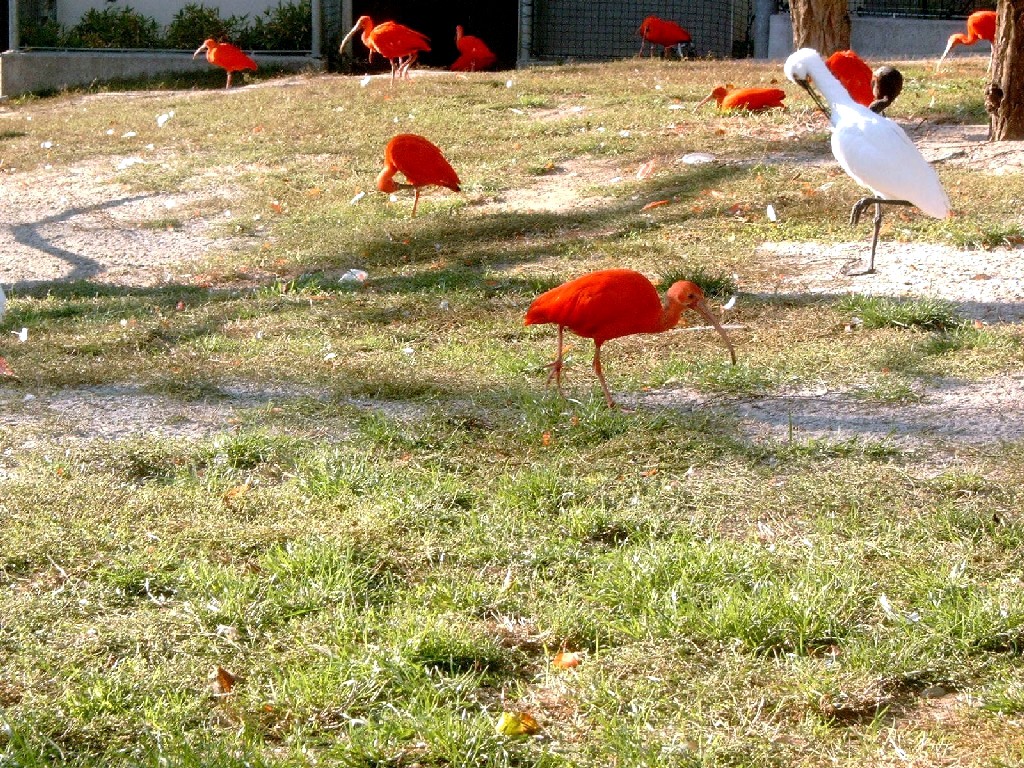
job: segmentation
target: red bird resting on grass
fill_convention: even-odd
[[[966,23],[967,34],[958,33],[950,36],[945,50],[937,63],[936,72],[938,72],[943,60],[956,45],[972,45],[982,40],[993,43],[996,31],[997,13],[993,11],[977,11],[969,16]],[[991,54],[989,65],[991,69]]]
[[[643,21],[639,28],[638,32],[642,39],[640,50],[638,56],[642,55],[645,43],[650,43],[650,55],[653,56],[655,44],[663,46],[663,56],[669,47],[676,46],[678,55],[682,58],[682,46],[691,44],[691,37],[688,31],[675,22],[663,19],[656,16],[648,16]]]
[[[752,88],[732,89],[720,86],[716,88],[703,100],[694,107],[694,111],[713,99],[721,110],[745,109],[751,111],[762,111],[774,108],[785,108],[783,101],[786,95],[783,90],[776,88]]]
[[[874,96],[872,88],[872,71],[869,65],[865,62],[852,50],[840,50],[832,54],[826,61],[826,65],[835,78],[843,85],[855,102],[864,106],[870,106],[874,100]]]
[[[424,186],[442,186],[456,192],[461,191],[459,177],[438,147],[422,136],[414,134],[399,134],[392,138],[384,149],[384,167],[376,179],[377,188],[382,192],[391,193],[404,188],[415,188],[415,195],[412,216],[415,217],[420,193],[420,188]],[[395,182],[393,176],[399,172],[405,176],[407,183],[401,184]]]
[[[370,16],[363,15],[359,17],[353,28],[344,38],[339,46],[339,53],[343,52],[344,48],[357,31],[362,30],[361,41],[370,50],[369,58],[371,62],[374,51],[388,60],[391,66],[393,84],[396,73],[408,79],[408,69],[415,61],[420,51],[430,52],[429,39],[425,35],[399,23],[387,21],[375,26]]]
[[[224,68],[227,72],[226,88],[230,88],[233,72],[243,70],[257,70],[257,63],[237,47],[229,43],[218,43],[214,38],[209,38],[194,52],[193,59],[201,52],[206,51],[206,57],[209,63]]]
[[[727,334],[706,306],[702,290],[692,282],[678,281],[669,288],[663,303],[652,283],[643,274],[627,269],[613,269],[590,273],[545,292],[534,300],[525,316],[525,325],[553,323],[558,324],[558,351],[547,382],[553,378],[561,394],[561,372],[563,364],[563,332],[566,327],[578,336],[593,339],[595,346],[593,368],[601,384],[608,406],[614,409],[615,405],[603,375],[600,358],[601,346],[608,340],[633,334],[662,332],[674,328],[684,310],[693,310],[701,314],[723,337],[735,365],[735,352]]]
[[[460,55],[451,66],[451,71],[476,71],[483,70],[493,65],[498,58],[479,37],[464,34],[462,25],[457,25],[455,41]]]

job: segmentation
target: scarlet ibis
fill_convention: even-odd
[[[871,85],[872,71],[868,64],[863,61],[853,50],[842,50],[834,52],[825,62],[829,70],[846,89],[855,102],[864,106],[869,106],[874,99]]]
[[[903,76],[899,70],[887,65],[876,68],[873,73],[871,82],[874,99],[868,108],[879,114],[883,114],[885,109],[889,106],[902,91],[903,83]]]
[[[956,45],[972,45],[982,40],[993,43],[996,31],[997,13],[993,11],[977,11],[968,16],[966,24],[967,34],[957,33],[950,36],[945,50],[936,65],[936,72],[938,72],[944,59]],[[991,69],[991,54],[989,65]]]
[[[716,101],[720,109],[724,110],[741,109],[752,111],[762,111],[774,108],[785,108],[783,101],[786,95],[783,90],[776,88],[750,88],[732,89],[720,86],[715,88],[707,97],[695,106],[695,110],[712,100]]]
[[[729,337],[705,304],[703,291],[691,281],[679,281],[672,284],[663,303],[651,281],[640,273],[625,269],[612,269],[589,273],[543,293],[532,302],[525,316],[525,325],[553,323],[558,324],[558,350],[547,383],[554,379],[561,394],[561,373],[563,365],[563,335],[565,327],[580,337],[593,339],[595,346],[593,369],[601,384],[608,407],[614,408],[615,404],[604,377],[599,353],[603,344],[612,339],[639,333],[658,333],[674,328],[684,310],[694,310],[703,316],[722,336],[735,365],[735,352]]]
[[[229,43],[218,43],[214,38],[209,38],[194,52],[193,59],[201,52],[206,51],[206,57],[209,63],[224,68],[227,72],[226,88],[230,88],[233,72],[244,70],[257,70],[257,63],[237,47]]]
[[[829,115],[832,126],[831,145],[833,154],[840,165],[856,182],[872,191],[873,196],[860,199],[851,210],[851,224],[855,225],[866,207],[875,205],[874,227],[868,273],[874,272],[874,259],[882,217],[882,204],[916,206],[925,213],[936,218],[947,218],[950,214],[950,202],[934,168],[928,163],[898,124],[856,103],[842,85],[831,73],[816,51],[805,47],[789,56],[784,66],[785,74],[790,80],[804,88],[822,111]],[[827,107],[811,85],[812,81],[828,103]]]
[[[462,26],[457,24],[455,41],[460,55],[451,66],[451,71],[476,71],[486,69],[495,63],[497,57],[480,37],[464,35]]]
[[[359,17],[356,23],[339,45],[339,52],[343,52],[344,48],[357,31],[362,30],[361,39],[370,52],[369,56],[371,61],[374,51],[388,60],[391,66],[393,83],[397,74],[408,79],[408,69],[416,60],[420,51],[430,52],[429,38],[419,32],[399,23],[388,21],[375,25],[370,16],[364,15]]]
[[[669,47],[676,46],[678,55],[682,58],[682,47],[691,45],[691,36],[687,30],[675,22],[654,16],[649,16],[644,19],[639,28],[638,32],[642,39],[640,50],[638,55],[642,55],[645,43],[650,43],[650,53],[653,57],[654,44],[663,46],[663,55]]]
[[[412,215],[415,218],[420,192],[422,186],[442,186],[456,192],[460,192],[460,181],[457,174],[439,148],[427,139],[417,134],[400,134],[393,137],[384,148],[384,167],[376,179],[377,188],[382,192],[391,193],[404,188],[414,188],[415,193]],[[402,184],[395,182],[393,177],[400,172],[405,176],[407,183]]]

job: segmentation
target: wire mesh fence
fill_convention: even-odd
[[[652,15],[676,22],[690,33],[692,42],[689,53],[696,56],[739,57],[752,55],[752,38],[753,0],[673,0],[626,2],[619,0],[533,0],[530,15],[530,56],[536,59],[562,59],[600,60],[633,56],[639,52],[641,41],[638,31],[643,19]]]
[[[975,0],[849,0],[849,12],[854,16],[886,16],[890,17],[946,19],[965,18],[976,10],[992,10],[995,3]],[[788,12],[790,3],[784,0],[780,4],[779,11]]]

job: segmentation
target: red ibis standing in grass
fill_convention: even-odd
[[[969,15],[966,24],[967,34],[957,33],[950,36],[945,50],[936,65],[936,72],[938,72],[944,59],[956,45],[972,45],[980,41],[994,42],[996,31],[997,11],[977,11]],[[989,68],[991,68],[991,54],[990,56]]]
[[[209,63],[223,68],[227,71],[226,88],[230,88],[233,72],[244,70],[257,70],[257,63],[237,47],[229,43],[218,43],[214,38],[209,38],[194,52],[193,59],[201,52],[206,51],[206,57]]]
[[[654,45],[662,45],[664,54],[669,47],[676,47],[678,55],[682,58],[682,47],[691,45],[691,34],[684,28],[675,22],[654,16],[648,16],[643,21],[639,28],[638,32],[642,39],[640,50],[638,55],[642,55],[645,43],[650,44],[650,53],[653,57]]]
[[[663,303],[650,280],[638,272],[624,269],[612,269],[590,273],[545,292],[533,301],[525,316],[525,325],[553,323],[558,325],[558,350],[547,383],[554,379],[561,394],[561,373],[563,365],[563,336],[565,327],[580,337],[593,339],[595,346],[593,369],[601,384],[608,407],[614,408],[615,404],[604,377],[601,365],[600,352],[603,344],[612,339],[640,333],[660,333],[675,327],[684,310],[697,311],[721,334],[735,364],[735,351],[727,334],[706,306],[703,291],[689,280],[672,283]]]
[[[843,86],[831,73],[817,52],[812,49],[801,49],[792,54],[785,63],[784,70],[788,78],[805,89],[821,110],[828,115],[832,124],[831,147],[834,156],[842,168],[859,184],[871,190],[874,196],[861,198],[851,210],[851,224],[856,224],[865,208],[873,204],[875,212],[870,261],[866,273],[872,272],[884,205],[916,206],[928,215],[939,219],[950,216],[950,202],[937,174],[898,124],[855,102]],[[812,82],[828,102],[827,107],[812,86]]]
[[[409,67],[416,61],[419,51],[430,52],[429,39],[425,35],[399,23],[388,21],[375,25],[370,16],[364,15],[359,17],[356,23],[339,45],[339,53],[343,51],[348,42],[358,31],[362,30],[361,39],[370,52],[369,57],[371,61],[374,51],[387,59],[391,66],[393,84],[396,74],[407,79]]]
[[[481,38],[463,33],[462,25],[456,25],[456,46],[460,52],[459,56],[451,66],[451,71],[478,71],[486,69],[495,63],[497,57]]]
[[[783,101],[786,95],[783,90],[776,88],[746,88],[734,89],[718,86],[707,97],[695,106],[695,110],[712,100],[716,101],[720,109],[725,110],[744,109],[750,111],[762,111],[777,108],[785,108]]]
[[[392,138],[386,146],[384,154],[384,167],[376,179],[377,188],[382,192],[391,193],[404,188],[413,188],[415,193],[412,215],[415,218],[421,186],[441,186],[456,192],[460,192],[460,181],[457,174],[439,148],[427,139],[417,134],[399,134]],[[407,183],[398,183],[393,180],[396,173],[401,173],[405,176]]]

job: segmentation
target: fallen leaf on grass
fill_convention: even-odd
[[[641,211],[644,211],[670,204],[668,200],[659,200],[648,203],[642,207]]]
[[[551,662],[553,667],[560,669],[569,669],[577,666],[583,661],[578,653],[567,651],[559,651],[554,657]]]
[[[212,675],[211,685],[214,696],[225,696],[232,693],[236,678],[233,674],[218,665]]]
[[[524,711],[512,712],[506,711],[501,714],[496,725],[496,731],[500,734],[508,736],[534,735],[540,731],[540,726],[530,714]]]
[[[240,484],[231,488],[223,495],[222,499],[225,503],[230,504],[246,494],[250,488],[249,484]]]
[[[19,380],[17,376],[3,357],[0,357],[0,376],[8,377],[17,380]]]
[[[643,180],[648,178],[653,175],[657,163],[653,160],[650,160],[639,167],[636,176],[638,180]]]

